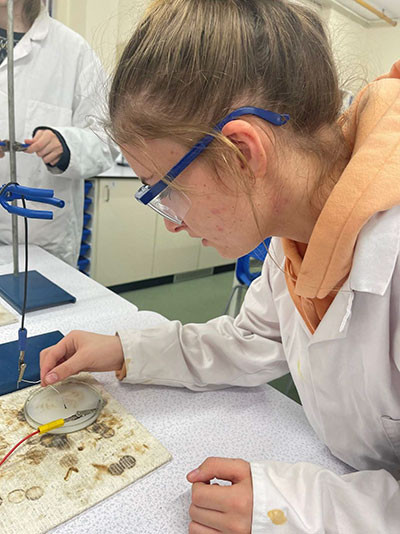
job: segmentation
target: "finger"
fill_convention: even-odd
[[[47,348],[41,351],[40,355],[40,359],[41,379],[43,381],[45,376],[57,365],[75,354],[77,349],[75,345],[74,338],[69,334],[59,341],[56,345]]]
[[[58,162],[58,161],[60,158],[61,154],[59,149],[56,149],[52,151],[44,157],[42,158],[44,163],[47,164],[54,164],[51,162]]]
[[[216,534],[222,532],[211,528],[207,527],[193,521],[189,524],[189,534]]]
[[[25,143],[31,145],[24,151],[28,153],[33,153],[35,150],[32,149],[32,146],[39,141],[43,134],[43,130],[38,130],[33,138],[27,139],[25,139]]]
[[[223,530],[226,517],[227,514],[218,511],[210,510],[198,507],[192,504],[189,509],[189,514],[192,520],[201,525],[214,529],[221,531]]]
[[[47,143],[41,150],[37,151],[38,156],[43,158],[47,156],[56,151],[61,149],[61,144],[55,139],[50,139]]]
[[[35,141],[25,150],[25,152],[30,153],[37,153],[40,157],[40,154],[46,147],[51,141],[52,140],[45,137],[43,139],[42,137],[37,140],[33,140]]]
[[[196,506],[222,512],[228,510],[228,506],[231,490],[231,486],[221,486],[217,484],[209,484],[201,482],[195,482],[192,487],[192,503]]]
[[[85,361],[79,350],[76,354],[59,365],[55,367],[48,373],[44,377],[44,381],[45,385],[52,384],[63,380],[84,370],[86,370]]]
[[[206,482],[211,480],[214,478],[231,481],[232,483],[236,483],[248,477],[250,472],[249,464],[243,460],[239,459],[220,458],[210,457],[205,460],[199,467],[188,474],[187,478],[189,482]]]

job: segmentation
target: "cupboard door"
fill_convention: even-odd
[[[140,184],[137,179],[99,179],[94,182],[96,186],[94,222],[94,233],[93,237],[94,243],[93,263],[91,272],[94,279],[106,286],[127,283],[152,277],[152,272],[156,225],[156,214],[151,210],[140,206],[133,196]]]
[[[197,270],[200,240],[192,238],[184,231],[177,233],[172,233],[166,230],[163,217],[158,216],[156,230],[156,235],[154,252],[153,277],[157,277],[167,275],[191,271]]]
[[[217,252],[215,248],[209,247],[204,247],[200,244],[198,267],[196,268],[200,269],[219,266],[229,264],[234,264],[236,260],[232,259],[228,259],[223,257]]]

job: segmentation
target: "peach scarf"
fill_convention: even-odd
[[[380,211],[385,211],[400,203],[400,60],[392,68],[390,73],[369,84],[357,97],[346,115],[343,128],[345,138],[351,148],[351,158],[343,173],[331,193],[316,223],[308,245],[301,244],[288,239],[282,239],[286,260],[286,281],[291,297],[310,331],[314,333],[340,288],[348,277],[351,269],[354,250],[359,233],[370,217]]]

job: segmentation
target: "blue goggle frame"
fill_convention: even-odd
[[[160,180],[154,186],[144,185],[135,193],[135,198],[144,205],[148,204],[164,190],[168,187],[170,183],[194,161],[207,147],[215,138],[212,134],[208,134],[195,144],[190,150],[165,176],[164,180]],[[239,108],[229,114],[212,129],[216,132],[220,132],[227,123],[244,115],[253,115],[259,117],[268,122],[276,126],[281,126],[287,123],[290,118],[288,114],[281,114],[260,108],[248,106]]]

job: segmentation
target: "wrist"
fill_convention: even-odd
[[[126,377],[127,371],[126,373],[126,368],[123,350],[122,344],[119,336],[117,332],[115,335],[119,348],[118,352],[119,356],[119,357],[116,363],[115,373],[118,380],[122,380]]]

